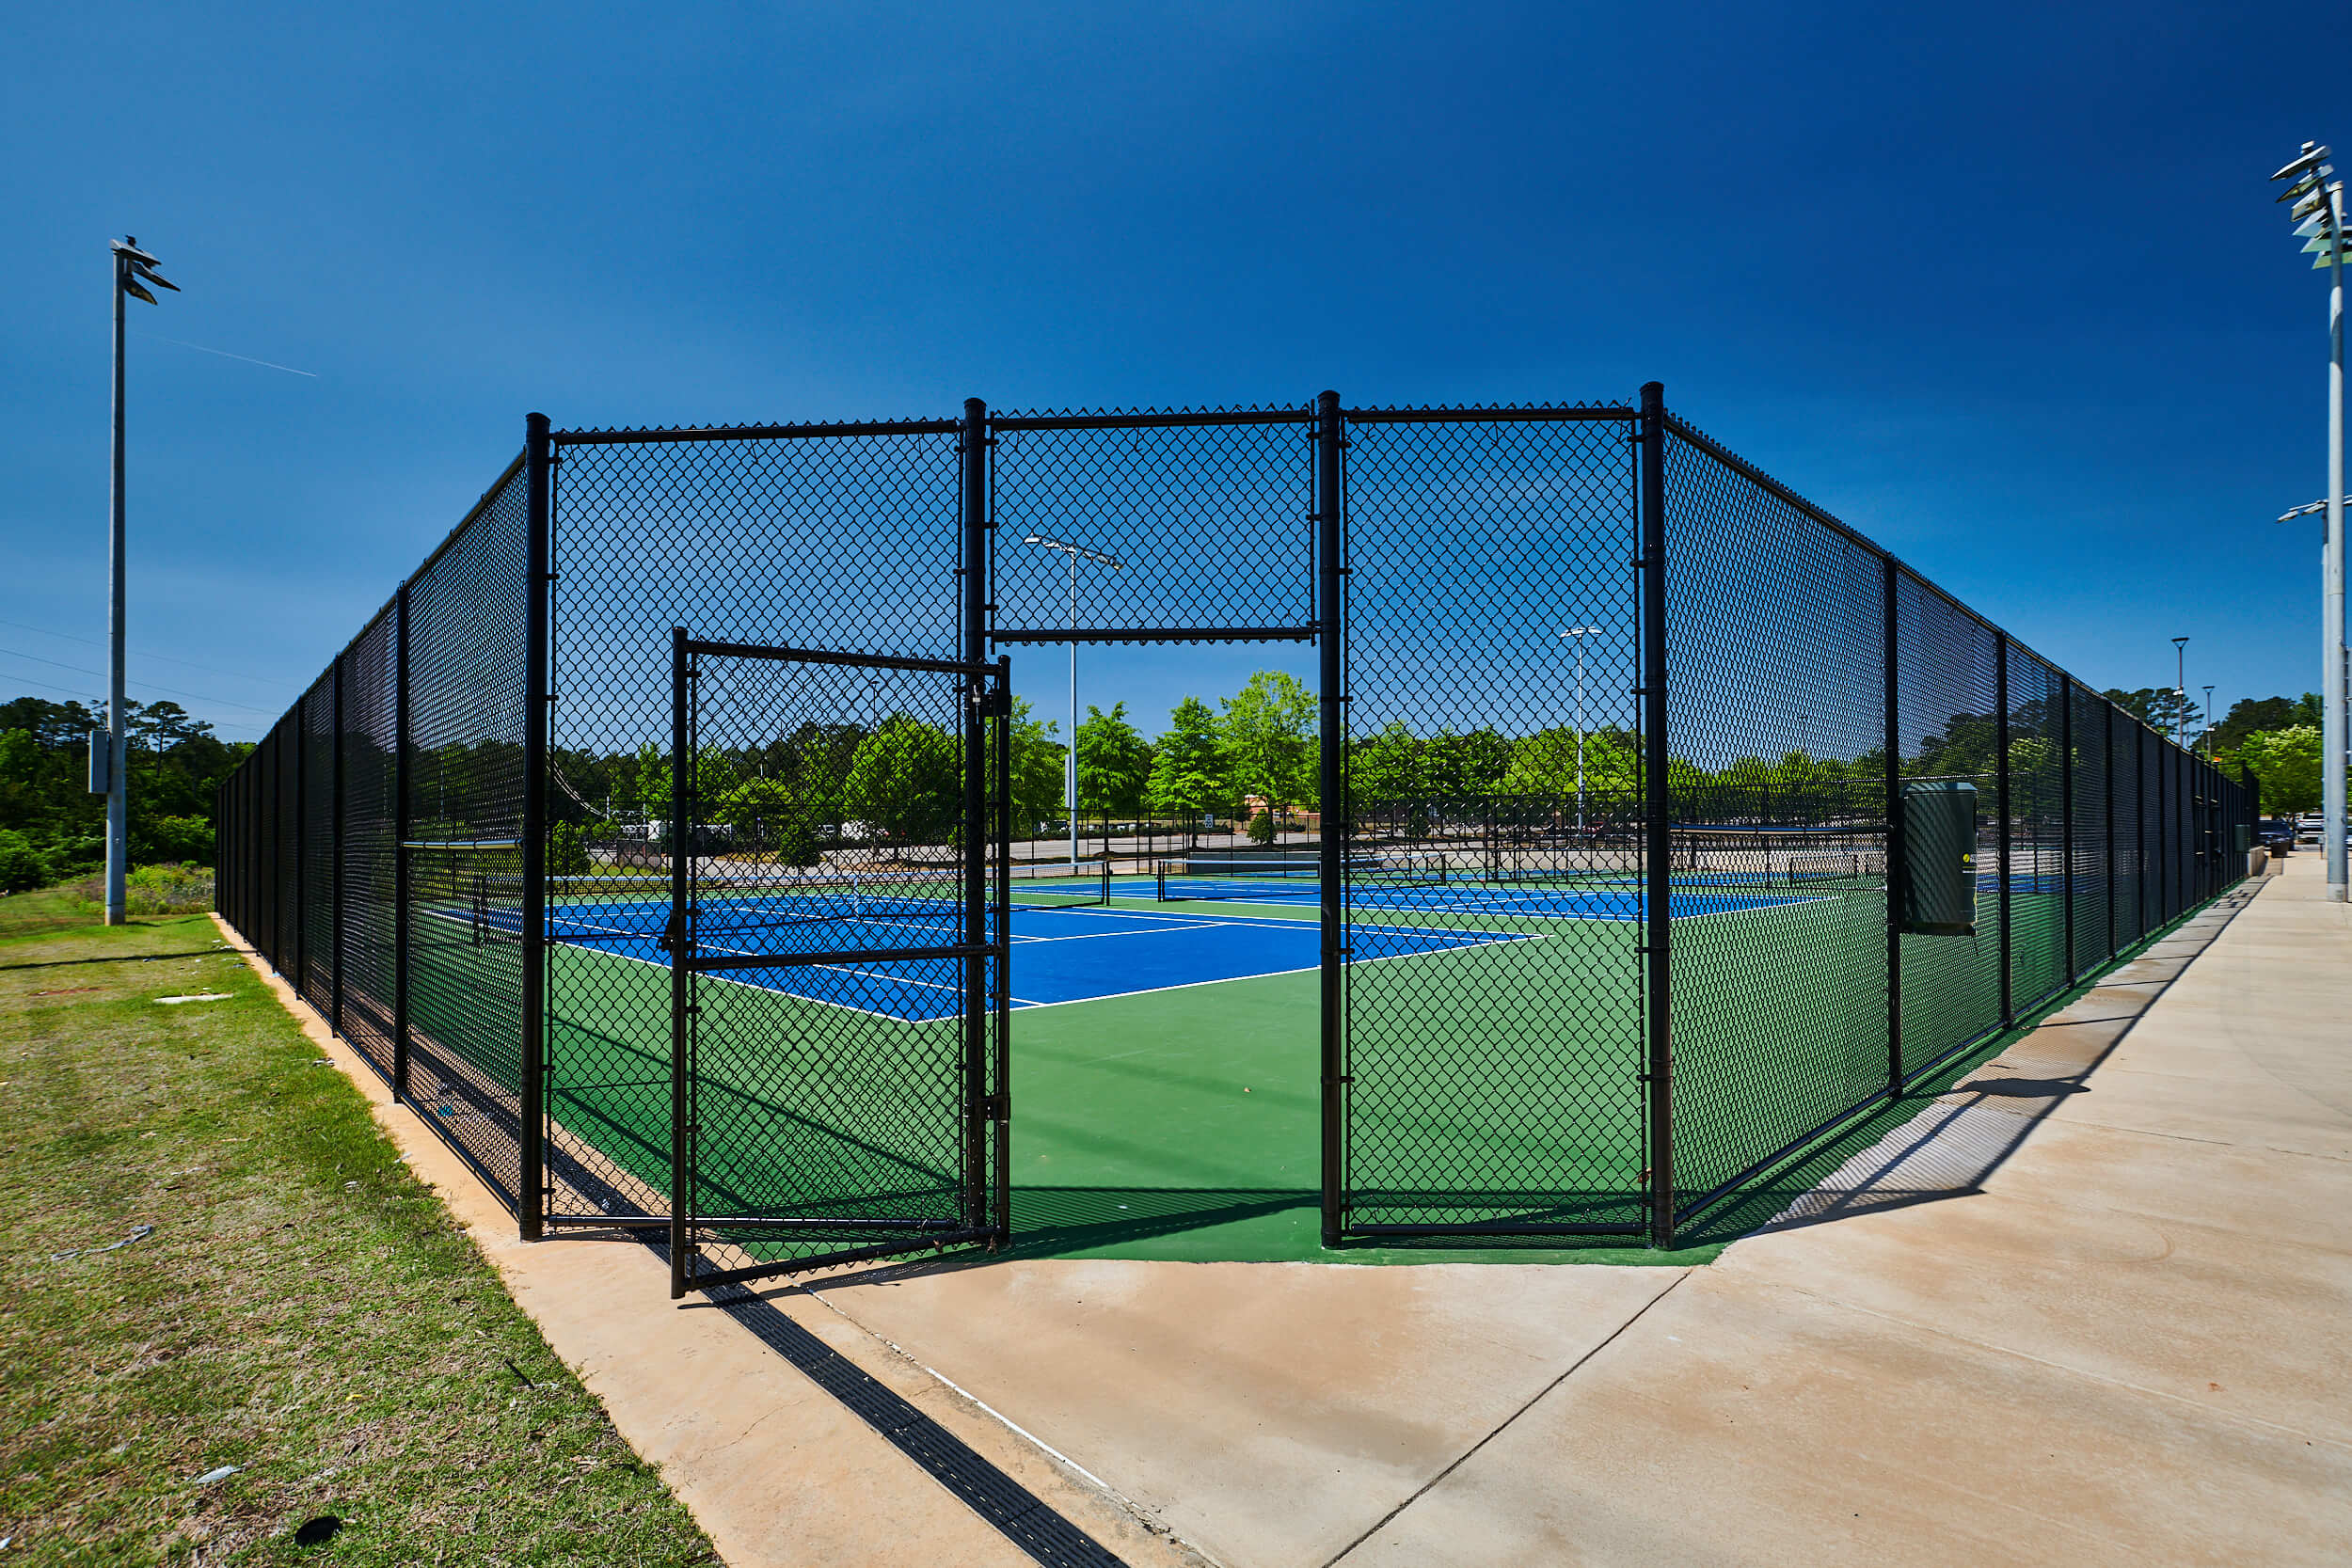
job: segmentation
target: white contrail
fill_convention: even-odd
[[[316,373],[237,354],[163,336],[140,331],[135,335],[180,346],[314,379],[320,378]]]

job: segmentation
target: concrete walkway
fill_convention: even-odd
[[[2208,911],[2052,1020],[1709,1268],[1336,1266],[1053,1260],[850,1273],[762,1293],[767,1323],[708,1305],[670,1306],[650,1253],[612,1242],[515,1243],[510,1222],[405,1112],[386,1120],[631,1440],[675,1485],[731,1562],[1200,1562],[1243,1565],[1587,1563],[2343,1563],[2352,1550],[2352,911],[2321,902],[2316,856],[2296,856],[2284,874]]]

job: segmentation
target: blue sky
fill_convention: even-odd
[[[242,737],[280,711],[502,467],[533,407],[565,426],[950,414],[972,393],[1006,407],[1295,402],[1330,386],[1359,403],[1623,398],[1655,376],[1677,409],[2097,686],[2169,683],[2175,634],[2219,702],[2317,686],[2313,537],[2268,521],[2324,484],[2325,286],[2297,255],[2263,178],[2309,136],[2352,144],[2352,11],[2341,6],[2001,8],[1265,5],[1164,7],[23,7],[0,76],[12,244],[0,250],[7,485],[0,493],[0,694],[95,691],[103,633],[107,237],[135,231],[187,292],[133,315],[133,674]],[[1089,689],[1128,698],[1152,726],[1184,690],[1232,690],[1263,652],[1089,653]],[[1023,687],[1057,707],[1061,657],[1015,653]],[[167,337],[310,372],[303,376],[163,341]]]

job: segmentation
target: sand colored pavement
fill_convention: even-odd
[[[405,1112],[386,1120],[636,1447],[660,1465],[732,1563],[1102,1561],[1303,1564],[2323,1563],[2352,1560],[2352,911],[2322,901],[2315,856],[2301,856],[2151,947],[1707,1268],[1474,1265],[1390,1267],[1057,1259],[852,1271],[759,1292],[789,1323],[929,1418],[1034,1500],[1037,1518],[1097,1543],[1096,1556],[1057,1555],[1019,1522],[986,1519],[860,1413],[710,1306],[671,1306],[652,1255],[618,1242],[516,1243],[509,1218]]]
[[[1061,1261],[830,1279],[812,1291],[1080,1462],[1146,1515],[1214,1560],[1239,1565],[1583,1563],[2319,1563],[2352,1560],[2352,1128],[2342,1069],[2352,1007],[2352,918],[2322,901],[2311,856],[2206,912],[2116,973],[1830,1179],[1782,1220],[1703,1269],[1337,1267]]]

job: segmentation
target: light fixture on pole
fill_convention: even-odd
[[[2188,636],[2171,638],[2176,646],[2177,665],[2176,678],[2175,737],[2176,746],[2182,744],[2185,732],[2186,706],[2185,673],[2185,648]]]
[[[2327,527],[2323,556],[2322,806],[2328,900],[2344,903],[2347,897],[2345,793],[2346,696],[2344,589],[2344,277],[2346,244],[2344,183],[2328,178],[2333,171],[2328,147],[2306,142],[2297,158],[2271,177],[2288,185],[2277,200],[2289,204],[2296,235],[2305,240],[2304,252],[2314,254],[2313,270],[2330,270],[2328,480],[2324,493]]]
[[[134,297],[152,305],[158,301],[144,284],[180,292],[157,271],[158,260],[137,247],[135,235],[112,242],[113,383],[109,550],[109,693],[103,770],[98,761],[100,736],[92,736],[91,784],[94,791],[103,784],[107,799],[107,820],[104,922],[111,927],[125,924],[128,860],[125,637],[126,570],[125,550],[125,297]]]
[[[1573,640],[1577,652],[1576,750],[1577,759],[1577,827],[1581,832],[1584,829],[1586,798],[1584,766],[1585,704],[1585,637],[1599,634],[1602,628],[1586,626],[1560,631],[1558,637]]]
[[[2207,760],[2211,760],[2213,750],[2211,740],[2214,728],[2212,695],[2216,686],[2209,684],[2203,687],[2204,700],[2202,718],[2202,734]]]
[[[1077,566],[1081,559],[1113,569],[1123,569],[1123,562],[1115,557],[1093,548],[1031,532],[1023,541],[1031,546],[1068,555],[1070,567],[1069,716],[1070,720],[1069,752],[1066,759],[1065,781],[1071,874],[1075,877],[1078,869],[1077,791],[1077,642],[1078,609]]]

